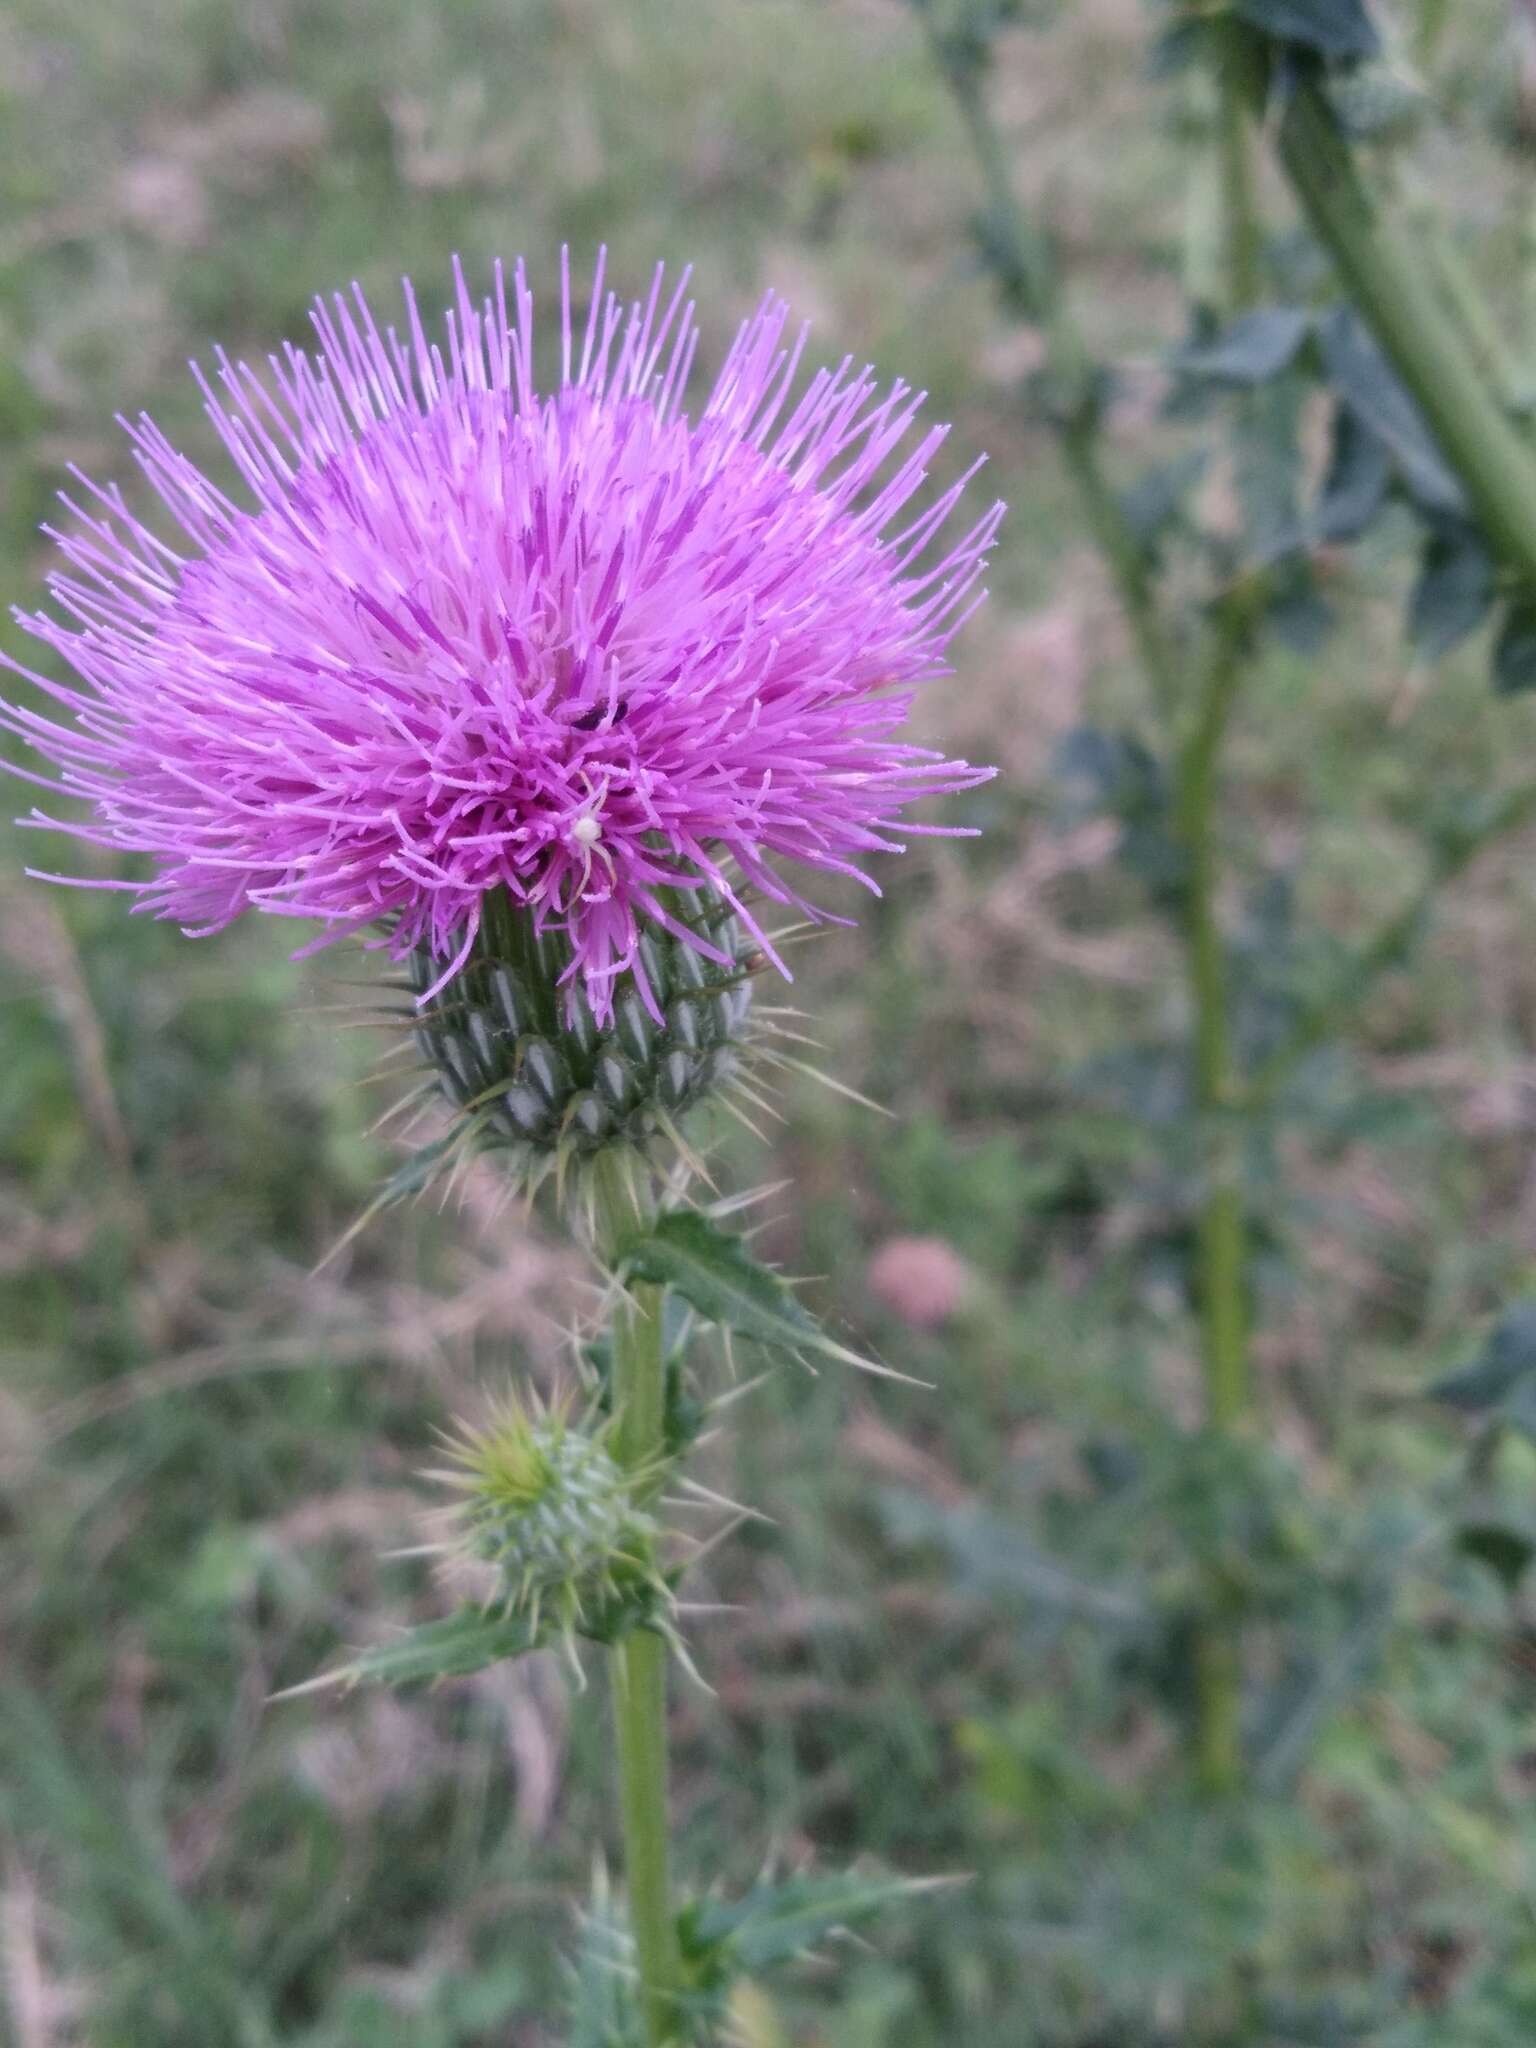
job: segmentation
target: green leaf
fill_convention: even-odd
[[[1299,373],[1276,379],[1246,394],[1236,411],[1232,432],[1235,488],[1242,514],[1244,554],[1251,567],[1269,567],[1296,553],[1305,540],[1299,509],[1303,462],[1300,431],[1308,387]]]
[[[1493,654],[1493,676],[1496,689],[1501,694],[1518,694],[1536,688],[1536,599],[1521,596],[1510,603],[1500,627]]]
[[[1405,488],[1425,512],[1466,519],[1467,506],[1460,484],[1446,464],[1414,400],[1375,341],[1349,307],[1338,307],[1322,322],[1319,332],[1327,376],[1340,398],[1386,447]]]
[[[783,1278],[753,1259],[741,1235],[727,1231],[703,1211],[679,1208],[661,1214],[649,1230],[628,1239],[621,1248],[618,1265],[623,1277],[673,1289],[705,1319],[761,1344],[794,1352],[810,1350],[868,1369],[870,1363],[827,1335]]]
[[[1276,40],[1296,44],[1330,61],[1360,60],[1378,55],[1381,41],[1363,0],[1235,0],[1233,13]]]
[[[911,1491],[892,1487],[882,1490],[880,1504],[888,1537],[900,1547],[930,1545],[945,1552],[953,1566],[957,1584],[967,1593],[994,1604],[1003,1600],[1034,1615],[1083,1617],[1102,1627],[1135,1631],[1147,1625],[1153,1612],[1138,1590],[1126,1585],[1104,1585],[1088,1581],[1040,1549],[1019,1526],[976,1505],[940,1506]]]
[[[1119,820],[1122,828],[1117,857],[1142,883],[1158,907],[1171,910],[1181,906],[1187,878],[1187,856],[1173,829],[1170,781],[1164,765],[1135,735],[1086,726],[1073,729],[1059,744],[1053,762],[1053,775],[1062,790],[1064,819],[1069,822],[1106,814]]]
[[[1336,72],[1326,82],[1328,100],[1341,126],[1350,139],[1377,143],[1405,139],[1420,124],[1431,104],[1428,92],[1403,66],[1387,58]]]
[[[1183,374],[1241,386],[1255,386],[1272,380],[1290,367],[1313,329],[1313,315],[1307,308],[1265,307],[1240,315],[1209,341],[1183,348],[1174,359],[1174,368]]]
[[[605,1882],[600,1884],[596,1898],[583,1916],[581,1941],[575,1960],[569,1967],[567,2048],[645,2048],[647,2033],[636,1993],[636,1972],[631,1938]]]
[[[1385,502],[1392,477],[1392,461],[1384,444],[1346,403],[1335,408],[1330,463],[1314,510],[1312,524],[1319,542],[1349,542],[1358,539],[1374,521]]]
[[[1508,1593],[1514,1593],[1536,1553],[1536,1538],[1529,1529],[1514,1527],[1503,1521],[1483,1520],[1465,1523],[1457,1532],[1456,1547],[1464,1554],[1484,1564],[1495,1573]]]
[[[1536,1298],[1518,1302],[1502,1316],[1471,1363],[1431,1385],[1427,1392],[1431,1399],[1475,1417],[1489,1419],[1501,1414],[1528,1427],[1536,1426]]]
[[[704,1900],[686,1908],[679,1918],[679,1932],[685,1956],[701,1978],[758,1973],[810,1953],[834,1935],[860,1926],[893,1906],[955,1880],[947,1879],[914,1880],[854,1871],[844,1873],[802,1874],[758,1886],[737,1901]]]
[[[524,1613],[508,1617],[484,1612],[477,1606],[466,1606],[442,1620],[406,1630],[388,1642],[362,1651],[348,1664],[277,1695],[286,1699],[333,1687],[350,1688],[363,1682],[402,1687],[469,1675],[541,1646],[544,1637]]]
[[[1495,563],[1478,529],[1458,520],[1436,525],[1429,535],[1409,609],[1409,633],[1416,651],[1426,660],[1440,660],[1480,627],[1493,605],[1495,593]]]

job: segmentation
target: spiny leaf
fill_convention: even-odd
[[[673,1289],[707,1321],[728,1328],[753,1341],[794,1352],[810,1350],[868,1370],[886,1372],[828,1336],[782,1277],[754,1260],[740,1235],[726,1231],[708,1215],[695,1209],[676,1209],[662,1213],[649,1229],[628,1239],[621,1249],[619,1265],[624,1277]]]
[[[636,1991],[637,1977],[631,1940],[605,1880],[600,1878],[593,1903],[583,1916],[581,1943],[570,1969],[568,2048],[645,2048],[646,2031]]]
[[[738,1901],[701,1901],[681,1914],[679,1932],[685,1954],[702,1976],[734,1970],[753,1973],[779,1965],[815,1949],[833,1935],[866,1922],[891,1907],[958,1880],[951,1878],[915,1880],[852,1870],[844,1873],[806,1873],[759,1885]]]
[[[476,1606],[466,1606],[445,1619],[403,1631],[389,1642],[361,1651],[350,1663],[279,1694],[277,1698],[290,1698],[333,1687],[349,1688],[362,1683],[405,1686],[470,1675],[491,1665],[541,1646],[542,1632],[526,1612],[509,1617],[486,1612]]]

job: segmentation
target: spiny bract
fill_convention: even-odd
[[[657,1582],[652,1553],[656,1532],[654,1518],[634,1500],[635,1476],[622,1470],[608,1445],[609,1430],[572,1417],[568,1402],[533,1411],[513,1396],[499,1406],[483,1429],[464,1428],[446,1440],[451,1466],[432,1475],[452,1487],[460,1497],[450,1511],[451,1550],[495,1568],[497,1588],[490,1602],[511,1611],[544,1613],[565,1633],[580,1625],[587,1611],[608,1606],[625,1583],[647,1587]]]
[[[509,1149],[531,1182],[560,1154],[580,1160],[616,1143],[642,1147],[656,1135],[675,1136],[678,1119],[709,1093],[732,1082],[745,1053],[753,967],[762,956],[744,941],[735,914],[711,895],[678,910],[698,944],[653,929],[640,940],[634,971],[622,979],[606,1021],[599,1025],[583,985],[570,979],[571,949],[559,934],[536,937],[526,914],[505,902],[487,902],[474,951],[446,987],[426,995],[440,979],[437,963],[423,953],[412,961],[413,984],[421,1000],[416,1027],[417,1044],[481,1144]]]

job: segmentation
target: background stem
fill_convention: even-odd
[[[1218,863],[1215,833],[1219,758],[1249,645],[1255,597],[1248,587],[1230,594],[1218,622],[1218,638],[1203,683],[1195,723],[1180,762],[1177,823],[1187,859],[1186,926],[1188,969],[1194,1019],[1194,1093],[1202,1140],[1204,1189],[1198,1225],[1197,1275],[1207,1428],[1226,1434],[1240,1424],[1250,1405],[1247,1317],[1248,1235],[1242,1179],[1242,1134],[1234,1119],[1234,1080],[1224,952],[1216,908]],[[1196,1647],[1197,1762],[1207,1790],[1229,1793],[1240,1777],[1240,1652],[1231,1621],[1219,1612],[1207,1617]]]
[[[1005,146],[988,102],[982,75],[951,60],[940,36],[929,34],[934,61],[949,88],[972,145],[985,192],[987,240],[1003,296],[1014,312],[1039,329],[1046,347],[1045,377],[1056,398],[1049,411],[1066,467],[1113,582],[1154,701],[1165,719],[1172,716],[1178,691],[1179,658],[1156,603],[1144,547],[1099,459],[1098,413],[1101,376],[1063,290],[1050,243],[1034,227],[1017,199]]]
[[[1221,752],[1265,591],[1262,576],[1230,591],[1217,610],[1214,643],[1180,765],[1177,816],[1187,859],[1187,957],[1194,1021],[1194,1093],[1202,1147],[1203,1194],[1197,1232],[1197,1280],[1206,1428],[1223,1437],[1240,1427],[1251,1405],[1247,1303],[1249,1251],[1242,1130],[1238,1119],[1224,946],[1217,911],[1219,856],[1216,834]],[[1220,109],[1217,133],[1225,308],[1233,316],[1253,306],[1262,289],[1263,230],[1258,208],[1249,100],[1253,89],[1253,48],[1241,30],[1228,29],[1215,70]],[[1229,1795],[1241,1781],[1242,1626],[1220,1586],[1214,1586],[1195,1647],[1196,1759],[1200,1780],[1211,1795]]]
[[[629,1909],[649,2048],[668,2048],[679,2040],[678,2005],[682,1976],[671,1887],[668,1804],[669,1765],[666,1729],[667,1646],[661,1638],[643,1629],[628,1634],[611,1652],[613,1707]],[[653,1461],[664,1448],[665,1381],[660,1288],[635,1284],[621,1299],[613,1323],[613,1395],[618,1424],[615,1447],[621,1463],[630,1470]],[[599,1183],[600,1238],[608,1253],[635,1223],[632,1196],[616,1181]]]
[[[1414,244],[1391,221],[1360,177],[1348,142],[1319,86],[1310,78],[1295,86],[1279,128],[1280,160],[1315,232],[1330,251],[1353,303],[1416,400],[1496,551],[1522,578],[1536,585],[1536,459],[1491,390],[1461,325],[1448,314]]]

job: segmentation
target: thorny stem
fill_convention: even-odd
[[[673,2048],[680,2039],[678,2002],[683,1983],[670,1876],[666,1710],[667,1647],[659,1635],[637,1629],[623,1638],[611,1652],[613,1706],[630,1922],[634,1940],[648,2048]],[[613,1395],[618,1424],[615,1449],[622,1465],[630,1469],[653,1462],[664,1447],[665,1397],[661,1288],[636,1284],[627,1289],[617,1309],[613,1327]],[[633,1188],[617,1172],[597,1182],[599,1241],[606,1259],[636,1224]]]

